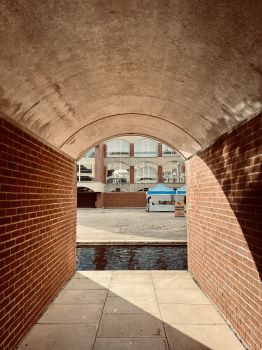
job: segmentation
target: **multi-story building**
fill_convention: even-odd
[[[94,192],[103,194],[110,193],[132,193],[133,198],[136,197],[134,193],[138,193],[137,198],[140,196],[139,192],[145,192],[150,188],[154,187],[156,183],[164,183],[169,187],[174,188],[178,188],[184,185],[185,181],[185,166],[184,161],[179,154],[168,146],[152,139],[139,136],[122,136],[110,140],[95,147],[87,152],[77,163],[77,184],[79,192],[84,191],[88,189]],[[122,194],[119,198],[123,198]]]

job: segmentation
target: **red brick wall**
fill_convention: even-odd
[[[77,195],[77,208],[94,208],[96,207],[95,203],[96,205],[97,198],[97,194],[93,192],[78,192]]]
[[[146,196],[145,192],[122,192],[116,193],[118,192],[114,193],[103,193],[103,202],[102,206],[106,208],[111,208],[130,207],[134,208],[139,207],[145,207],[146,205]]]
[[[74,272],[75,268],[75,238],[76,216],[76,193],[75,162],[69,159],[0,118],[0,150],[1,168],[0,183],[1,213],[0,230],[1,234],[0,249],[0,307],[1,311],[0,332],[0,349],[14,349],[19,342],[45,309],[60,289]]]
[[[222,138],[206,150],[195,156],[187,162],[188,216],[189,268],[197,282],[210,297],[239,334],[242,339],[249,345],[250,349],[262,349],[262,286],[261,282],[262,270],[262,222],[261,183],[262,175],[261,171],[262,151],[261,140],[262,136],[261,123],[261,116],[258,116]]]

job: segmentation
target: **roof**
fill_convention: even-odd
[[[157,194],[176,194],[176,190],[171,189],[163,184],[160,183],[158,184],[154,187],[150,189],[147,193],[148,194],[152,194],[150,195]]]
[[[180,187],[180,188],[176,190],[176,194],[185,195],[186,195],[186,186],[182,186],[184,187]]]

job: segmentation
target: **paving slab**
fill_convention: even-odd
[[[246,350],[234,334],[226,324],[221,324],[219,325],[177,325],[175,328],[169,325],[165,325],[165,328],[168,340],[170,346],[170,350],[227,350]]]
[[[77,271],[72,278],[73,279],[90,279],[93,281],[106,280],[110,280],[114,271]]]
[[[65,289],[60,292],[59,296],[55,299],[54,303],[57,304],[103,304],[105,301],[107,293],[107,290],[75,290]]]
[[[125,297],[124,299],[120,297],[111,297],[109,296],[106,301],[103,313],[148,313],[152,315],[156,315],[160,317],[160,313],[156,296],[136,297]]]
[[[111,281],[111,284],[117,284],[122,283],[120,284],[129,283],[133,283],[152,284],[152,277],[150,271],[146,273],[146,272],[143,273],[135,271],[117,271],[113,273]]]
[[[109,294],[107,295],[112,296],[130,297],[129,296],[133,297],[138,296],[142,297],[145,296],[145,297],[150,296],[155,296],[155,292],[154,288],[152,284],[148,284],[128,283],[120,284],[115,283],[117,284],[111,284]]]
[[[112,337],[116,338],[129,337],[164,337],[164,331],[162,322],[154,316],[147,314],[103,314],[99,327],[97,338]]]
[[[82,271],[76,274],[55,300],[21,344],[19,349],[56,350],[67,350],[71,349],[84,350],[209,350],[244,350],[241,344],[225,322],[194,281],[189,273],[184,271]]]
[[[165,303],[172,304],[210,304],[210,301],[201,290],[197,289],[188,289],[172,290],[172,291],[164,289],[156,289],[156,293],[158,302],[161,304]]]
[[[75,349],[80,350],[92,350],[95,339],[97,328],[98,327],[93,325],[79,324],[36,324],[31,331],[21,344],[18,349],[39,350],[71,350]]]
[[[190,272],[186,270],[151,270],[151,274],[153,279],[172,278],[188,278],[192,279],[192,276]]]
[[[172,289],[173,290],[187,290],[185,289],[193,290],[191,289],[199,290],[198,286],[192,278],[188,278],[186,275],[185,277],[176,275],[172,277],[160,277],[155,279],[154,277],[153,282],[156,289],[169,290],[171,294]]]
[[[80,290],[87,289],[94,289],[92,290],[99,289],[108,289],[109,287],[110,282],[110,278],[102,278],[95,280],[94,280],[90,278],[74,278],[69,281],[69,282],[65,287],[64,289]]]
[[[52,304],[41,318],[38,323],[61,323],[74,324],[78,323],[91,324],[97,324],[101,316],[103,305],[101,304],[84,304],[86,305],[78,304],[72,304],[68,305],[62,304]]]
[[[161,314],[163,322],[171,325],[184,324],[222,324],[225,322],[216,310],[213,305],[199,305],[177,304],[159,304]]]
[[[166,338],[97,338],[95,343],[94,350],[168,350],[168,346]]]

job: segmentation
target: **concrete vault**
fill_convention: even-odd
[[[186,157],[209,145],[220,136],[244,120],[260,114],[262,102],[262,50],[261,46],[262,28],[261,20],[262,4],[260,0],[231,2],[226,0],[217,1],[203,0],[193,1],[175,0],[89,1],[77,0],[19,1],[8,0],[0,2],[0,78],[0,110],[2,115],[10,118],[36,135],[74,158],[78,158],[85,149],[106,138],[125,133],[137,133],[156,137],[175,147]]]

